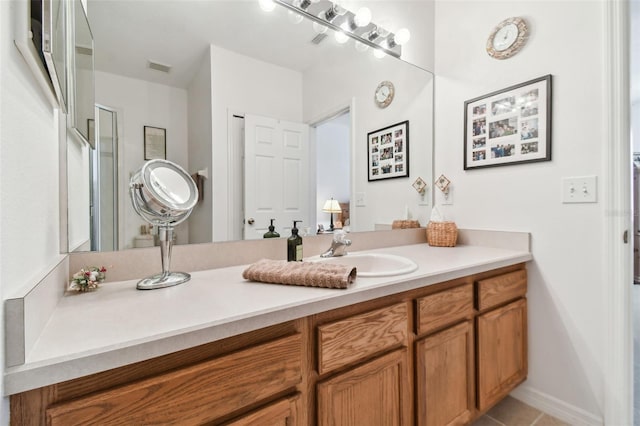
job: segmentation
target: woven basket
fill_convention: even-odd
[[[456,244],[458,232],[457,225],[453,222],[429,222],[429,223],[426,229],[427,241],[430,246],[445,247],[454,247]]]
[[[402,229],[417,228],[421,227],[419,221],[415,220],[394,220],[392,224],[392,229]]]

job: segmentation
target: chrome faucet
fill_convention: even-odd
[[[320,255],[322,257],[332,257],[343,256],[347,254],[346,247],[351,246],[351,240],[346,238],[346,233],[342,230],[336,230],[334,233],[333,240],[331,246],[327,251]]]

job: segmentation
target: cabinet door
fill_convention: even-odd
[[[482,411],[489,408],[509,393],[514,387],[525,379],[527,374],[527,316],[526,299],[521,299],[507,305],[484,314],[477,317],[478,364],[478,408]]]
[[[411,405],[408,373],[407,368],[407,351],[405,349],[395,351],[320,383],[317,388],[318,406],[318,426],[398,426],[411,424]]]
[[[417,424],[421,426],[436,426],[465,424],[471,420],[474,409],[474,371],[473,325],[471,321],[467,321],[430,336],[416,343],[416,379],[418,415]]]
[[[298,424],[296,418],[297,406],[296,404],[300,397],[295,397],[284,399],[268,405],[257,410],[236,420],[226,424],[226,426],[295,426]]]

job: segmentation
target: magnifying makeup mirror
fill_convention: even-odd
[[[130,179],[130,195],[134,210],[145,220],[158,228],[162,265],[162,273],[145,278],[138,282],[137,288],[141,290],[148,290],[172,286],[186,282],[191,278],[187,272],[170,272],[170,266],[174,227],[188,218],[197,202],[198,198],[198,191],[195,183],[189,174],[182,168],[176,164],[166,160],[157,159],[146,162]]]

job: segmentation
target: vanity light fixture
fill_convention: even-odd
[[[371,10],[365,7],[359,9],[355,14],[341,5],[340,1],[318,0],[271,0],[276,3],[302,16],[309,18],[313,23],[313,28],[317,33],[322,34],[330,28],[336,31],[335,37],[338,42],[343,43],[352,38],[361,44],[375,49],[377,58],[389,55],[400,58],[402,51],[402,45],[408,41],[410,36],[408,30],[404,29],[395,34],[387,30],[388,24],[383,27],[371,21]],[[364,51],[363,46],[356,44],[358,50]],[[384,17],[381,21],[389,22]]]
[[[408,29],[404,28],[400,29],[400,31],[399,29],[393,37],[388,37],[387,42],[390,47],[394,47],[397,45],[402,45],[407,43],[410,39],[410,33]]]
[[[316,3],[321,0],[294,0],[293,2],[294,6],[295,6],[303,10],[304,10],[308,9],[311,4]]]
[[[363,7],[359,9],[356,13],[353,21],[357,27],[365,27],[370,24],[372,18],[372,14],[370,9],[366,7]]]
[[[331,5],[331,7],[324,12],[324,19],[329,22],[333,22],[338,16],[343,16],[346,14],[347,10],[343,7],[336,3],[335,3]],[[319,15],[322,17],[322,14]]]

